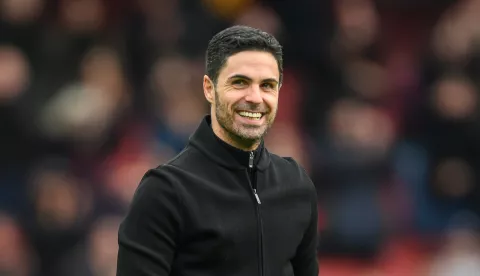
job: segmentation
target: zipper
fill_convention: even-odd
[[[250,152],[249,159],[249,165],[250,171],[253,167],[254,159],[254,152],[252,152],[254,151]]]
[[[253,172],[254,156],[254,151],[250,152],[249,161],[249,167],[250,173],[256,173],[254,172]],[[251,186],[252,186],[253,192],[258,204],[261,204],[261,201],[258,195],[256,188],[256,181],[254,180]]]
[[[260,262],[259,269],[260,276],[264,276],[264,260],[263,229],[263,224],[260,205],[261,205],[261,201],[258,195],[257,190],[257,183],[256,172],[253,167],[254,165],[254,152],[252,151],[249,156],[249,164],[248,162],[249,169],[248,177],[252,191],[257,203],[256,205],[257,225],[259,242],[258,249],[258,253]]]

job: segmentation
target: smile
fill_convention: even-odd
[[[253,112],[242,111],[238,112],[238,114],[243,117],[251,119],[260,120],[262,118],[263,114],[259,112]]]

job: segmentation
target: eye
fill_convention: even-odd
[[[261,86],[263,89],[272,90],[270,89],[275,89],[275,85],[271,83],[262,83]]]
[[[242,88],[248,85],[247,81],[246,81],[242,79],[237,79],[233,81],[232,80],[232,85],[238,88]]]

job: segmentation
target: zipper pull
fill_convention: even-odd
[[[254,191],[254,194],[258,204],[261,204],[261,202],[256,190],[257,189],[252,190]]]
[[[249,163],[249,168],[251,169],[253,168],[254,158],[254,152],[252,152],[254,151],[250,152]]]

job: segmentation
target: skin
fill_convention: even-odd
[[[211,104],[212,126],[214,132],[220,139],[237,148],[247,151],[255,150],[268,130],[274,122],[277,110],[280,85],[279,80],[279,72],[277,62],[273,55],[267,52],[257,51],[244,51],[229,57],[226,63],[219,73],[216,86],[208,76],[204,75],[203,86],[204,94],[207,100]],[[242,117],[237,113],[242,111],[263,113],[261,119],[253,119]]]

